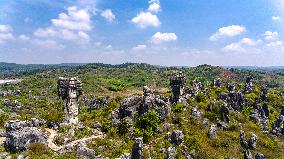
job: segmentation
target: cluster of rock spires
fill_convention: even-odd
[[[155,110],[157,113],[159,117],[160,121],[164,121],[167,117],[169,117],[171,110],[170,106],[169,99],[162,97],[163,96],[153,94],[152,90],[150,89],[146,86],[144,86],[143,89],[143,95],[141,96],[135,95],[125,98],[122,102],[121,106],[113,111],[111,117],[113,127],[117,127],[121,122],[126,121],[130,127],[132,126],[132,122],[134,118],[135,113],[138,113],[138,117],[139,115],[143,115],[146,113],[151,110]]]

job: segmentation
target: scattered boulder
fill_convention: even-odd
[[[77,155],[83,158],[84,159],[94,158],[95,157],[94,150],[91,149],[86,147],[87,146],[80,146],[77,150]]]
[[[169,147],[167,150],[167,159],[175,159],[177,154],[177,151],[175,147]]]
[[[280,115],[276,120],[273,125],[272,130],[272,134],[276,135],[277,136],[283,135],[284,133],[284,115]]]
[[[134,143],[133,146],[132,150],[132,154],[131,158],[134,159],[143,159],[143,152],[142,154],[143,148],[143,139],[141,136],[140,138],[136,138]]]
[[[264,155],[260,153],[258,153],[255,155],[255,159],[266,159]]]
[[[244,152],[243,150],[244,158],[245,159],[253,159],[253,156],[251,152],[246,150]]]
[[[131,159],[131,154],[129,153],[124,153],[118,158],[116,159]]]
[[[252,133],[251,137],[248,143],[249,147],[249,149],[254,150],[256,150],[256,146],[257,136],[256,135]]]
[[[217,125],[213,124],[213,126],[212,124],[208,132],[208,136],[211,138],[215,138],[217,135]]]
[[[202,118],[203,114],[199,111],[198,111],[197,107],[192,107],[191,111],[191,115],[198,121],[200,121]]]
[[[184,135],[182,131],[178,130],[174,130],[171,135],[171,143],[178,145],[181,145],[179,144],[183,143],[184,137]]]

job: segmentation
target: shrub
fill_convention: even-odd
[[[202,93],[198,93],[195,98],[198,103],[203,102],[206,100],[206,96]]]
[[[105,118],[102,122],[102,131],[104,132],[108,132],[110,130],[111,126],[111,121],[110,121],[106,119]]]
[[[174,108],[174,112],[179,113],[181,113],[183,109],[183,104],[179,103],[175,105]]]
[[[142,134],[144,142],[148,142],[150,138],[151,137],[155,134],[154,133],[158,127],[159,119],[157,112],[152,110],[143,115],[138,118],[135,124],[137,128],[140,128],[134,132],[136,132],[136,136],[138,135],[140,136]]]

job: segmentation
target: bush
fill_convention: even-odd
[[[104,132],[108,132],[111,128],[111,121],[110,121],[106,119],[105,118],[102,122],[102,131]]]
[[[49,148],[45,145],[41,143],[31,143],[28,147],[28,149],[31,155],[31,158],[40,158],[40,156],[47,155],[53,154],[52,153]]]
[[[202,93],[198,93],[195,98],[198,103],[203,102],[206,100],[206,96]]]
[[[174,108],[174,112],[179,113],[181,113],[183,110],[183,104],[179,103],[177,104],[176,104]]]
[[[119,123],[118,128],[118,132],[120,135],[124,135],[128,133],[129,131],[130,125],[126,122],[128,121],[123,120]]]
[[[157,112],[152,110],[143,115],[138,118],[135,124],[138,129],[139,130],[135,130],[135,134],[139,136],[141,136],[142,134],[144,142],[148,142],[150,138],[151,137],[155,134],[154,133],[158,127],[159,121],[160,123],[159,118]]]

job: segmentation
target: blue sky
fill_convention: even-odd
[[[46,0],[0,0],[0,61],[4,62],[29,63],[78,63],[99,62],[115,64],[127,62],[144,62],[157,65],[176,66],[193,66],[204,64],[234,66],[240,65],[244,66],[269,66],[284,65],[284,0],[252,0],[248,1],[240,0],[114,0],[60,0],[56,1]]]

